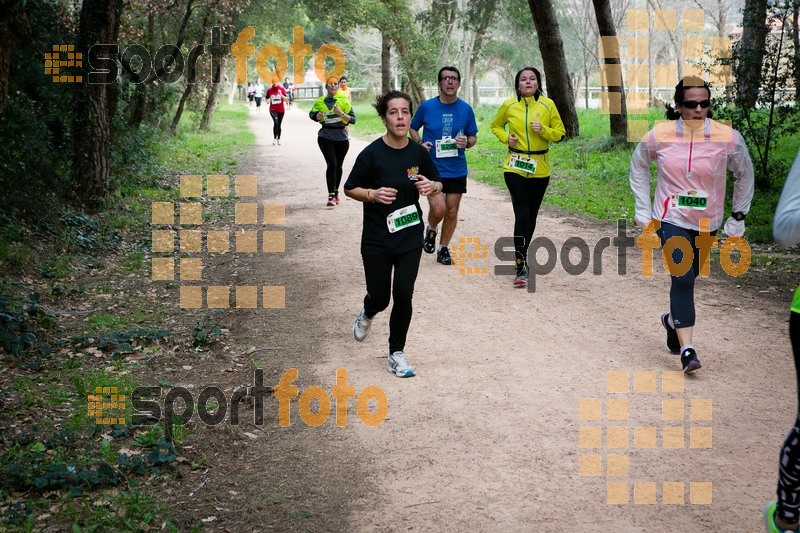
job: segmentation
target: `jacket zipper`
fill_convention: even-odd
[[[525,103],[525,127],[526,137],[527,151],[530,152],[529,132],[528,129],[528,104],[527,99],[524,99]]]

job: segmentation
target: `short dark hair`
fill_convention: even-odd
[[[374,105],[380,117],[384,118],[388,110],[388,103],[391,99],[400,98],[405,99],[409,104],[409,110],[413,116],[413,106],[411,98],[408,94],[398,90],[391,90],[384,95],[376,97],[376,101]]]
[[[343,81],[347,81],[347,77],[343,75],[339,80],[340,82]]]
[[[442,72],[447,71],[451,71],[456,72],[458,79],[459,83],[461,80],[461,75],[459,70],[454,66],[443,66],[439,71],[437,77],[437,81],[441,81]]]
[[[684,76],[675,87],[675,91],[673,99],[676,104],[682,104],[684,101],[685,90],[693,88],[703,88],[707,89],[709,101],[711,98],[711,93],[710,86],[707,82],[700,78],[695,76]],[[680,113],[668,103],[664,106],[666,107],[665,117],[669,120],[676,120],[681,117]],[[709,119],[714,116],[710,107],[706,115]]]
[[[522,99],[521,98],[521,94],[519,90],[519,83],[522,72],[527,71],[532,71],[536,77],[537,81],[537,89],[534,93],[533,97],[537,98],[543,94],[542,89],[541,77],[541,73],[537,69],[533,67],[524,67],[518,71],[515,77],[514,87],[518,100]]]

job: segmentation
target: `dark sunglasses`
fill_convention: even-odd
[[[711,104],[710,100],[707,99],[702,101],[688,100],[685,101],[680,105],[689,109],[695,109],[699,105],[703,109],[709,108]]]
[[[459,78],[452,76],[446,76],[439,78],[439,81],[455,81],[459,82],[460,81]]]

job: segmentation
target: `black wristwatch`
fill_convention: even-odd
[[[741,212],[732,212],[731,215],[732,218],[737,221],[741,221],[745,220],[746,216],[746,214]]]

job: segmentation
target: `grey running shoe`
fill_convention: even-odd
[[[365,313],[365,309],[363,307],[353,325],[353,332],[355,340],[361,342],[368,336],[371,325],[372,319],[367,317]]]
[[[665,344],[668,349],[671,353],[676,355],[680,353],[680,342],[677,335],[676,329],[669,325],[669,313],[665,313],[661,315],[661,322],[667,333]]]
[[[410,365],[406,359],[405,353],[399,350],[388,356],[388,365],[387,370],[392,373],[393,373],[398,377],[410,377],[415,375],[414,367]]]

